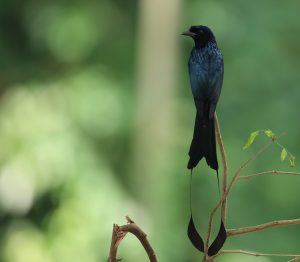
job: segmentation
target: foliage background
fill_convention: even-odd
[[[206,1],[131,1],[110,0],[70,1],[0,0],[0,262],[106,261],[110,243],[112,223],[124,224],[124,215],[130,215],[147,233],[156,250],[160,261],[196,261],[200,256],[186,238],[186,228],[189,217],[188,192],[189,174],[186,168],[187,154],[192,133],[195,111],[188,82],[187,63],[192,41],[179,35],[192,24],[207,24],[214,30],[225,59],[225,79],[218,112],[231,173],[265,140],[260,137],[248,151],[243,151],[242,146],[251,130],[271,128],[275,133],[287,132],[282,142],[299,160],[300,128],[298,118],[300,91],[300,45],[299,0],[278,1]],[[274,220],[300,217],[299,198],[299,178],[279,176],[262,178],[237,184],[229,198],[228,227],[241,227]],[[300,253],[300,228],[297,226],[270,230],[229,239],[225,248],[272,252]],[[209,208],[213,207],[218,199],[215,175],[202,163],[195,171],[193,192],[196,221],[201,232],[206,232]],[[288,163],[280,163],[280,148],[274,147],[247,169],[244,174],[273,169],[290,170]],[[135,239],[129,235],[120,247],[120,256],[127,261],[146,261],[144,252]],[[226,255],[219,261],[282,261],[282,259],[254,258],[236,255]]]

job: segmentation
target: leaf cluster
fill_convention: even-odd
[[[280,158],[282,162],[283,161],[288,158],[289,159],[289,163],[291,167],[295,167],[296,163],[296,159],[294,155],[289,151],[281,144],[276,140],[277,137],[273,131],[269,129],[265,129],[267,130],[258,130],[251,132],[246,142],[243,147],[244,150],[249,148],[254,142],[259,135],[262,134],[266,136],[268,138],[275,142],[275,144],[281,148]]]

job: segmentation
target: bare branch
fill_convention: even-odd
[[[283,171],[269,170],[271,171],[266,171],[250,175],[245,176],[241,176],[237,179],[240,180],[245,180],[260,176],[269,175],[277,175],[282,174],[294,176],[300,176],[300,173],[294,172]]]
[[[260,253],[247,251],[241,250],[224,250],[215,256],[213,257],[216,257],[225,254],[243,254],[253,256],[257,256],[255,257],[262,256],[268,256],[285,257],[294,257],[294,259],[295,259],[300,256],[298,255],[300,254],[285,254],[267,253]],[[292,261],[296,261],[296,260],[289,260]]]
[[[136,225],[136,223],[127,216],[126,215],[126,219],[128,224],[127,225],[119,226],[115,224],[113,225],[113,229],[111,245],[108,262],[116,262],[120,261],[117,257],[117,251],[119,246],[121,242],[128,232],[129,232],[136,236],[139,240],[143,246],[148,255],[150,262],[157,262],[157,260],[155,252],[147,239],[147,235],[143,232],[141,228]]]
[[[223,171],[223,179],[222,190],[222,194],[223,196],[226,192],[227,187],[228,169],[227,158],[225,149],[223,141],[219,124],[218,119],[216,111],[214,116],[215,118],[215,128],[217,141],[220,149],[222,159]],[[221,205],[221,215],[224,225],[226,225],[226,213],[227,207],[226,209],[227,203],[227,199],[225,198]]]
[[[293,225],[299,225],[300,223],[300,219],[293,219],[291,220],[284,220],[274,221],[267,223],[259,225],[249,227],[245,227],[236,229],[230,229],[227,231],[227,235],[228,237],[237,235],[244,234],[252,232],[255,232],[271,228],[276,227],[286,226]]]

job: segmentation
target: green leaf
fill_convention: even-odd
[[[281,152],[280,159],[281,157],[281,161],[284,161],[286,159],[287,155],[287,151],[284,147]]]
[[[264,131],[264,132],[266,136],[273,139],[275,136],[275,134],[269,129],[265,130]]]
[[[251,146],[251,145],[259,134],[260,131],[258,130],[253,132],[252,132],[249,137],[247,141],[243,147],[244,150]]]
[[[295,159],[296,161],[295,156],[291,155],[290,155],[289,159],[290,165],[291,167],[295,167]]]

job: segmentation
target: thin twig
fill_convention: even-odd
[[[211,234],[212,227],[214,216],[217,210],[221,205],[223,201],[227,198],[228,194],[230,191],[233,185],[242,171],[246,166],[252,162],[262,153],[274,142],[274,140],[270,140],[262,147],[249,159],[242,164],[236,172],[229,185],[226,191],[223,195],[221,200],[218,203],[215,208],[211,211],[208,227],[208,232],[206,241],[205,246],[205,250],[204,254],[203,259],[202,261],[206,261],[208,248]]]
[[[245,227],[236,229],[231,229],[227,230],[227,235],[228,237],[243,234],[249,233],[251,232],[255,232],[271,228],[276,227],[294,225],[299,225],[300,223],[300,219],[294,219],[290,220],[284,220],[274,221],[267,223],[259,225],[249,227]]]
[[[299,176],[300,174],[300,173],[295,172],[281,171],[272,170],[270,171],[266,171],[250,175],[245,176],[241,176],[237,179],[240,180],[245,180],[260,176],[269,175],[286,174],[286,175]]]
[[[300,256],[298,255],[300,254],[285,254],[267,253],[263,253],[253,252],[241,250],[225,250],[221,251],[216,256],[215,254],[214,258],[221,255],[226,254],[243,254],[253,256],[257,256],[255,257],[262,256],[268,256],[285,257],[294,257],[294,259]],[[289,260],[292,261],[297,261],[295,260]]]
[[[223,141],[219,124],[218,119],[216,111],[214,116],[215,118],[215,129],[217,141],[220,149],[222,159],[223,171],[223,177],[222,192],[222,196],[224,195],[227,189],[228,168],[226,152]],[[227,203],[227,199],[225,198],[221,205],[221,215],[224,225],[226,225],[226,213],[227,207],[226,209]]]
[[[116,262],[121,260],[117,258],[117,251],[120,244],[120,243],[126,235],[128,231],[129,232],[136,236],[139,240],[143,246],[149,258],[150,262],[157,262],[157,260],[155,252],[149,242],[146,235],[139,226],[135,225],[137,224],[127,216],[126,215],[127,225],[119,226],[115,224],[113,225],[113,229],[111,245],[108,261],[109,262]]]

